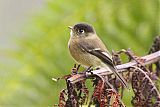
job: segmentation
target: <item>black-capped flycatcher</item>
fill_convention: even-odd
[[[69,50],[71,55],[75,60],[75,61],[84,66],[89,67],[91,66],[96,67],[103,67],[107,70],[113,72],[118,79],[123,83],[123,85],[127,87],[127,84],[123,77],[118,73],[114,64],[113,63],[112,57],[111,55],[104,44],[101,40],[97,35],[93,27],[90,25],[86,23],[77,23],[79,24],[75,24],[73,27],[69,26],[70,30],[71,29],[69,42],[68,43]]]

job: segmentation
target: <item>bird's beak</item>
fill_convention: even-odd
[[[68,26],[69,29],[73,30],[73,27],[72,26]]]

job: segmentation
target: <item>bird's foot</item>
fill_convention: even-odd
[[[87,73],[91,73],[92,70],[93,72],[93,70],[92,66],[89,66],[88,68],[83,71],[83,72]]]
[[[80,64],[76,65],[78,64],[74,64],[74,66],[71,71],[73,75],[74,74],[77,74],[81,65]]]

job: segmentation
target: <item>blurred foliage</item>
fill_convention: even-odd
[[[48,0],[44,9],[33,17],[31,22],[29,23],[24,31],[26,35],[22,38],[17,38],[18,45],[18,49],[13,52],[8,52],[10,58],[15,60],[8,65],[6,64],[0,65],[0,74],[1,78],[0,89],[0,107],[51,107],[58,102],[58,97],[59,93],[65,86],[63,81],[58,81],[57,83],[51,80],[52,77],[60,77],[66,74],[69,74],[74,62],[68,53],[67,44],[69,37],[69,31],[67,27],[68,25],[72,25],[79,22],[88,22],[94,26],[98,34],[108,46],[109,49],[116,50],[131,48],[137,55],[145,55],[148,51],[154,37],[159,34],[159,26],[160,22],[158,20],[159,13],[158,6],[159,0],[94,0],[96,1],[90,0],[85,1],[79,0],[72,0],[68,1],[64,0]],[[124,99],[127,106],[131,106],[129,98],[131,98],[131,94],[127,94]]]

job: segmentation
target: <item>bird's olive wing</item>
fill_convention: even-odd
[[[109,56],[107,52],[101,50],[101,48],[98,48],[92,45],[91,44],[91,43],[90,43],[85,42],[81,43],[79,47],[81,47],[82,50],[93,55],[97,57],[103,62],[106,64],[110,65],[110,66],[114,67],[113,61],[112,60]]]

